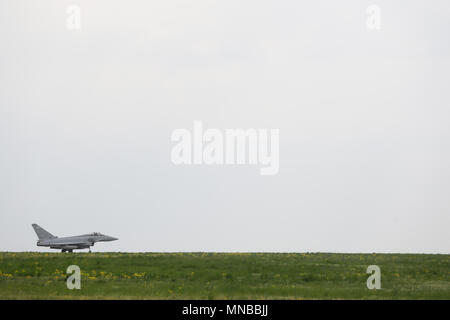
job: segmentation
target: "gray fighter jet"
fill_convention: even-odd
[[[100,233],[96,232],[88,234],[76,236],[58,238],[45,230],[37,224],[32,224],[32,228],[33,227],[38,237],[37,246],[44,246],[49,247],[52,249],[60,249],[64,252],[73,252],[74,249],[84,249],[88,248],[90,253],[90,247],[94,246],[95,242],[106,241],[113,241],[118,239],[110,236],[104,235]]]

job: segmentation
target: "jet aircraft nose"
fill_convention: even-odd
[[[114,241],[119,239],[114,237],[108,236],[104,236],[104,241]]]

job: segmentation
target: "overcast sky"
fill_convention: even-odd
[[[50,250],[36,247],[36,236],[30,224],[37,223],[55,235],[65,236],[97,231],[120,238],[117,242],[96,244],[93,251],[296,251],[349,252],[450,252],[450,1],[438,0],[248,1],[227,0],[163,1],[60,1],[15,1],[0,1],[0,251]],[[278,175],[261,176],[257,165],[223,166],[175,166],[170,160],[172,130],[183,128],[192,130],[193,120],[201,120],[206,128],[259,128],[280,130],[280,167]],[[371,3],[381,7],[381,30],[368,30],[366,9]],[[74,3],[81,8],[81,30],[68,30],[66,7]]]

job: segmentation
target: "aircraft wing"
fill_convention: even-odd
[[[93,245],[93,243],[89,241],[60,241],[56,242],[50,243],[52,245]]]

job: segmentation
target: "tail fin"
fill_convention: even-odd
[[[48,232],[38,225],[36,224],[32,224],[32,226],[34,229],[39,239],[39,240],[52,239],[56,238],[55,236]]]

